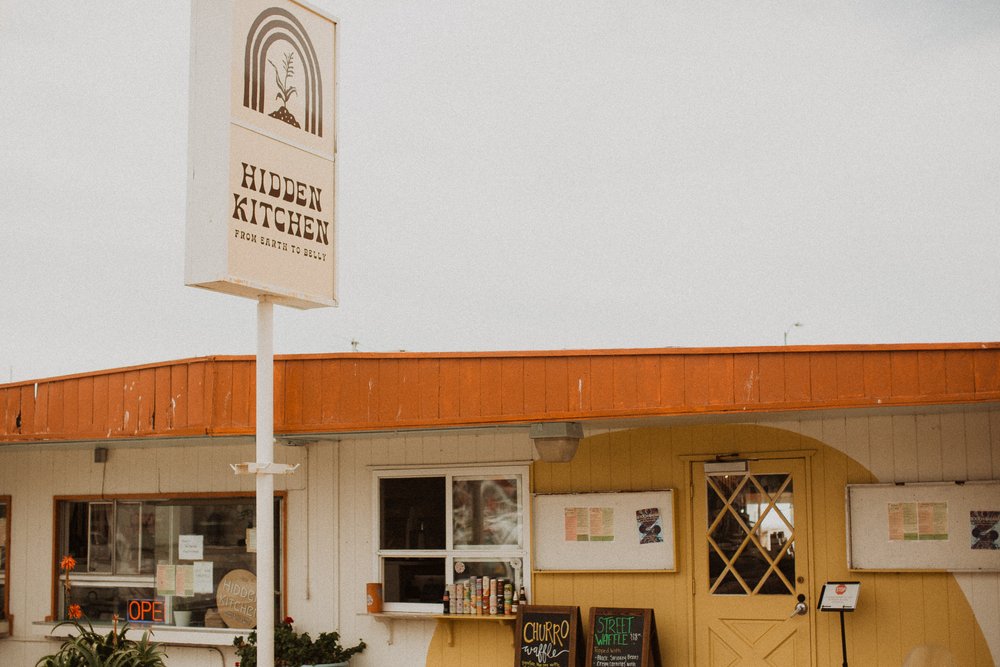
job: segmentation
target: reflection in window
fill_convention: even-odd
[[[792,594],[795,590],[794,510],[792,478],[787,474],[712,475],[706,478],[707,505],[708,509],[709,581],[712,594],[737,595],[768,594]]]
[[[73,555],[78,566],[71,576],[70,598],[66,599],[63,576],[60,580],[57,616],[64,619],[69,604],[77,604],[90,621],[110,621],[116,613],[122,619],[128,618],[129,603],[138,600],[156,602],[162,612],[156,622],[173,623],[173,611],[191,611],[190,625],[226,628],[225,610],[218,610],[216,592],[224,576],[235,571],[256,572],[256,554],[248,548],[247,539],[256,524],[254,497],[120,499],[93,501],[58,501],[59,555]],[[275,499],[275,582],[281,586],[281,497]],[[276,615],[280,615],[280,592],[275,595]],[[181,552],[182,544],[196,544],[193,550]]]
[[[469,470],[381,471],[376,473],[379,547],[378,552],[379,577],[382,584],[386,611],[438,611],[445,584],[464,581],[476,575],[508,579],[518,585],[530,586],[523,577],[527,552],[522,501],[527,468],[493,470],[488,474],[470,474]]]

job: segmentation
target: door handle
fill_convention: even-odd
[[[800,593],[797,597],[797,602],[789,618],[793,618],[796,616],[806,615],[808,612],[808,608],[805,602],[805,595]]]

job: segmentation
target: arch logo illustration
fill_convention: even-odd
[[[243,106],[319,137],[323,137],[323,77],[317,54],[309,34],[296,16],[281,7],[271,7],[262,11],[252,23],[245,41],[243,64]]]

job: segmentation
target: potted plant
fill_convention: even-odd
[[[298,633],[292,628],[293,619],[288,617],[276,624],[274,635],[274,667],[345,667],[352,656],[363,651],[366,647],[365,642],[361,641],[353,647],[341,646],[339,632],[323,632],[314,640],[306,633]],[[252,631],[245,640],[242,636],[235,638],[233,642],[241,667],[256,667],[257,631]]]
[[[69,637],[55,654],[43,657],[36,663],[36,667],[94,667],[112,665],[116,667],[165,667],[165,654],[160,644],[150,641],[150,632],[146,630],[139,642],[125,638],[130,624],[126,622],[119,625],[115,616],[113,629],[106,634],[96,632],[89,620],[85,629],[77,619],[62,622],[55,627],[63,625],[73,625],[78,633]]]

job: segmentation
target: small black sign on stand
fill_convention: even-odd
[[[818,607],[819,611],[835,611],[840,613],[841,641],[842,645],[843,667],[848,667],[845,626],[844,621],[844,612],[855,611],[860,591],[860,582],[827,582],[822,589]]]
[[[585,667],[659,667],[661,663],[653,609],[637,608],[590,608]]]
[[[555,606],[527,605],[519,608],[515,628],[515,667],[579,667],[583,656],[583,639],[579,606]]]

